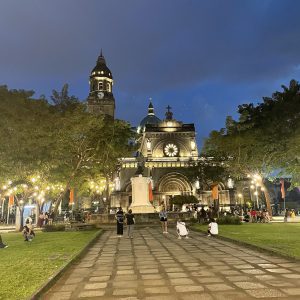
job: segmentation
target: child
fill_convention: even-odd
[[[208,236],[213,236],[218,235],[218,225],[214,219],[211,219],[209,224],[208,227]]]
[[[183,222],[179,220],[178,222],[177,220],[177,224],[176,228],[177,228],[178,239],[182,239],[180,238],[184,237],[187,239],[188,239],[188,234],[189,232],[186,227],[185,222]]]

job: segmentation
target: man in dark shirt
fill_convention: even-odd
[[[117,221],[117,233],[118,237],[122,237],[123,235],[123,211],[121,207],[120,207],[117,212],[115,217]]]
[[[128,236],[129,238],[133,238],[133,232],[135,221],[133,213],[132,215],[132,211],[130,208],[128,212],[126,215],[127,230]]]

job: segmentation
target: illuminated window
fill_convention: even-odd
[[[98,83],[98,88],[99,90],[103,90],[103,83],[104,82],[100,81]]]
[[[106,88],[108,92],[111,92],[110,85],[108,82],[106,85],[107,87]]]

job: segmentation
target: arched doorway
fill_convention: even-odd
[[[160,203],[164,203],[167,207],[168,206],[170,197],[178,195],[191,195],[192,193],[192,186],[187,177],[180,173],[176,172],[172,172],[162,176],[159,180],[157,186],[157,190],[160,196]]]

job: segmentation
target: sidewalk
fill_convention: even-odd
[[[15,231],[15,226],[11,224],[7,225],[0,225],[0,233],[12,232]]]
[[[260,252],[222,240],[207,237],[199,233],[191,232],[190,239],[184,239],[178,240],[174,229],[167,235],[163,235],[160,228],[137,228],[134,234],[134,239],[118,238],[113,230],[106,231],[77,264],[72,266],[54,286],[41,298],[46,300],[73,299],[109,299],[184,300],[241,300],[262,298],[267,299],[300,299],[300,264],[290,260]]]

